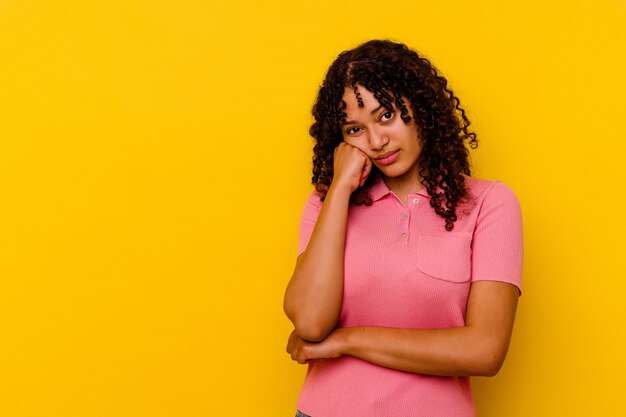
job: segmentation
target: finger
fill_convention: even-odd
[[[340,151],[343,148],[348,145],[346,142],[340,142],[336,147],[334,150],[334,154],[336,155],[336,153]]]
[[[367,159],[362,170],[360,182],[360,186],[363,186],[368,177],[371,172],[372,167],[372,163],[370,159],[368,157]]]
[[[299,354],[297,356],[297,362],[300,364],[304,364],[308,363],[308,359],[306,353],[306,351],[303,346],[303,348],[299,350]]]
[[[292,360],[298,363],[299,364],[306,364],[308,363],[308,359],[306,359],[300,352],[297,354],[292,355]]]
[[[292,349],[293,351],[295,340],[297,335],[296,335],[295,331],[292,331],[288,339],[287,348],[286,346],[287,353],[291,353]]]

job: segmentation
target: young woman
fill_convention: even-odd
[[[497,374],[504,360],[511,336],[518,298],[521,291],[522,229],[520,205],[513,191],[501,182],[471,178],[467,147],[477,147],[476,135],[469,130],[470,123],[448,84],[427,59],[402,44],[376,39],[340,54],[328,71],[313,108],[315,121],[309,132],[315,139],[313,170],[315,189],[307,200],[300,223],[299,256],[284,298],[284,311],[295,327],[286,347],[293,360],[309,367],[297,405],[297,416],[326,417],[475,416],[469,376]]]

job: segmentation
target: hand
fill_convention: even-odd
[[[357,148],[342,141],[337,147],[334,152],[334,170],[333,183],[345,184],[350,187],[351,192],[364,184],[371,171],[372,163],[366,154]]]
[[[300,364],[308,363],[309,359],[331,358],[335,358],[342,355],[341,348],[341,342],[340,333],[341,329],[336,329],[330,334],[323,341],[314,343],[313,342],[309,342],[301,338],[293,331],[289,337],[286,351],[290,354],[292,359]]]

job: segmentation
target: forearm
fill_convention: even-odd
[[[348,354],[382,366],[410,372],[437,375],[495,375],[499,370],[505,358],[511,338],[519,294],[518,288],[507,283],[492,281],[477,281],[472,283],[468,300],[464,326],[439,329],[405,329],[370,327],[359,327],[340,329],[328,337],[334,337],[341,354]]]
[[[504,359],[508,345],[508,339],[496,338],[488,332],[481,332],[479,328],[466,327],[426,330],[371,327],[355,327],[351,328],[338,329],[329,337],[336,337],[340,353],[356,357],[381,366],[414,373],[448,376],[463,376],[478,375],[491,376],[497,373]]]
[[[293,322],[296,332],[304,339],[314,341],[322,340],[335,327],[341,307],[343,292],[344,255],[346,226],[351,189],[345,187],[332,185],[329,189],[306,250],[298,259],[294,272],[286,290],[284,302],[284,310],[289,319]]]
[[[408,329],[373,327],[359,327],[339,328],[335,330],[319,343],[309,343],[292,334],[289,340],[287,350],[297,363],[305,363],[312,359],[325,358],[334,358],[344,355],[350,355],[381,366],[408,372],[443,376],[494,375],[499,371],[507,352],[511,337],[519,294],[518,288],[511,284],[494,281],[479,281],[472,283],[468,300],[464,326],[439,329]]]

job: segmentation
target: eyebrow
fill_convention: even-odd
[[[377,108],[373,109],[370,113],[370,115],[372,115],[379,111],[380,109],[384,107],[381,103]],[[349,121],[344,122],[346,123],[342,123],[342,127],[343,125],[352,124],[356,124],[359,122],[351,120]]]

